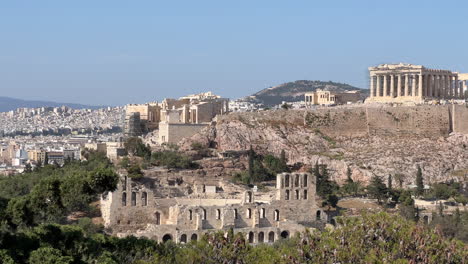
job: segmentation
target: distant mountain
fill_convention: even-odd
[[[312,92],[318,89],[340,92],[354,90],[361,90],[364,99],[367,95],[369,90],[355,87],[347,84],[334,82],[313,81],[307,80],[297,80],[299,81],[290,82],[286,83],[276,86],[264,89],[250,96],[243,98],[244,100],[253,102],[262,103],[266,106],[271,106],[279,104],[283,101],[288,102],[292,102],[304,100],[304,94],[307,92]]]
[[[101,108],[106,106],[92,106],[79,104],[67,103],[62,103],[46,101],[41,101],[25,100],[7,97],[0,97],[0,112],[5,112],[19,108],[27,108],[50,107],[54,107],[67,106],[71,108],[78,109],[96,109]]]

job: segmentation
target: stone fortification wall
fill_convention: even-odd
[[[464,134],[468,134],[468,109],[466,106],[458,105],[454,105],[451,109],[453,125],[453,131],[456,132]]]
[[[306,111],[304,116],[305,124],[306,126],[329,136],[336,137],[359,137],[368,135],[367,120],[367,113],[366,108],[360,107],[362,108],[336,108],[322,109],[314,111]]]
[[[243,116],[236,116],[241,120],[245,118],[251,119],[263,123],[285,122],[295,126],[299,123],[297,118],[303,115],[305,126],[316,131],[331,137],[351,137],[374,136],[417,136],[432,137],[447,136],[451,132],[468,133],[468,107],[457,105],[446,105],[444,106],[429,106],[395,107],[387,106],[336,108],[322,109],[307,111],[290,111],[289,115],[284,113],[281,115],[270,115],[267,120],[260,113],[256,118],[252,118],[253,113]]]
[[[367,108],[367,125],[370,135],[375,136],[416,136],[431,137],[448,136],[451,129],[449,110],[449,106],[417,106],[413,107],[393,107]]]

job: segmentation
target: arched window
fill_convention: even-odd
[[[169,234],[165,234],[162,239],[163,239],[163,242],[168,242],[166,241],[172,240],[172,236]]]
[[[283,233],[282,231],[280,235],[281,237],[281,238],[285,239],[289,237],[289,232],[287,231],[283,231]]]
[[[263,218],[267,217],[266,216],[266,209],[265,208],[261,208],[261,213],[260,217]]]
[[[142,198],[142,206],[147,206],[147,192],[143,192],[142,195],[141,200]]]
[[[206,209],[202,209],[202,220],[206,220],[207,218],[207,214]]]
[[[304,190],[303,193],[303,199],[306,200],[308,199],[307,194],[308,196],[307,190]]]
[[[186,234],[182,234],[180,239],[180,243],[186,243],[187,241],[187,235]]]
[[[127,195],[124,191],[122,194],[122,206],[126,206]]]
[[[128,180],[127,176],[124,177],[123,190],[126,190],[127,188],[127,180]]]
[[[291,191],[287,190],[285,192],[285,200],[289,200],[290,198],[290,192]]]
[[[299,194],[299,190],[295,190],[296,201],[297,200],[301,199],[300,198]]]
[[[160,225],[161,223],[161,216],[160,212],[156,212],[155,216],[156,220],[156,225]]]
[[[321,212],[319,209],[316,213],[316,220],[319,221],[321,220]]]
[[[252,203],[252,199],[253,201],[252,196],[252,192],[248,192],[247,195],[248,193],[248,203]]]
[[[131,206],[136,206],[136,196],[137,196],[136,192],[132,192],[131,197]]]
[[[189,220],[193,220],[193,214],[192,210],[189,210]]]
[[[198,235],[196,234],[192,234],[191,239],[191,241],[197,241],[198,237]]]
[[[275,210],[274,213],[274,219],[275,221],[279,221],[280,217],[280,215],[279,210]]]
[[[295,175],[295,187],[299,187],[299,175]]]
[[[264,241],[264,233],[263,232],[259,232],[258,237],[258,241],[259,243],[263,243]]]
[[[253,232],[249,232],[248,237],[248,241],[249,243],[253,243],[254,241],[254,233]]]
[[[248,208],[246,213],[248,214],[246,215],[249,220],[252,216],[252,210],[249,208]]]
[[[268,238],[268,242],[273,243],[275,240],[275,234],[272,230],[271,232],[269,232]]]
[[[237,219],[238,219],[238,210],[236,209],[234,209],[234,218]]]
[[[290,185],[290,178],[289,174],[286,174],[285,177],[285,187],[289,187]]]
[[[219,219],[217,220],[221,219],[221,211],[222,210],[218,209],[216,211],[216,219]]]
[[[304,174],[303,179],[303,186],[306,187],[307,187],[308,183],[308,175],[306,174]]]

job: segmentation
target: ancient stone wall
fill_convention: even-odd
[[[306,126],[329,136],[336,137],[359,137],[368,135],[367,120],[367,113],[366,108],[331,108],[329,109],[322,109],[315,111],[307,111],[304,118]]]
[[[447,136],[450,132],[450,123],[449,106],[416,106],[414,107],[393,107],[367,108],[367,124],[370,136],[413,136],[432,137]]]
[[[467,134],[468,134],[468,109],[466,106],[462,105],[453,105],[451,109],[453,125],[453,131],[458,133]]]

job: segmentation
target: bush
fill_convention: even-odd
[[[197,164],[193,162],[191,158],[189,157],[174,151],[163,151],[159,152],[154,152],[151,157],[151,161],[153,165],[160,166],[164,166],[168,168],[185,169],[192,169],[197,167]]]

